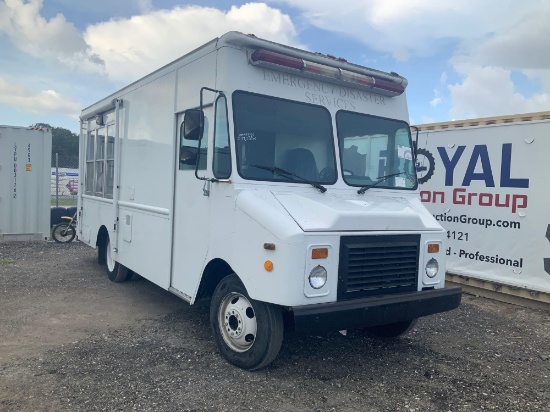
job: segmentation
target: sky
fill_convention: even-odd
[[[235,30],[277,42],[344,58],[351,62],[380,70],[397,72],[408,79],[407,94],[411,124],[418,124],[550,110],[550,1],[544,0],[366,0],[270,0],[255,2],[208,0],[189,2],[168,0],[0,0],[0,124],[18,126],[46,123],[79,132],[78,117],[82,109],[227,31]]]

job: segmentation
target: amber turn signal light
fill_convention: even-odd
[[[328,257],[328,248],[315,248],[317,249],[312,249],[312,259],[324,259]]]
[[[428,253],[438,253],[439,251],[439,244],[435,243],[431,243],[433,244],[428,244]]]
[[[266,260],[264,264],[264,269],[269,272],[271,272],[272,271],[274,266],[273,267],[273,262],[270,261],[270,260]]]

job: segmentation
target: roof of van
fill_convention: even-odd
[[[318,63],[375,77],[399,84],[406,88],[408,81],[404,77],[400,76],[396,73],[389,73],[373,69],[348,62],[344,59],[338,59],[333,56],[320,53],[316,53],[277,43],[259,38],[252,34],[245,34],[235,31],[231,31],[202,45],[177,59],[128,85],[95,103],[83,109],[81,118],[90,118],[93,113],[108,107],[114,107],[114,100],[133,88],[147,79],[153,79],[162,75],[173,65],[196,54],[205,53],[205,54],[222,47],[242,47],[259,49],[264,48],[273,51],[283,53],[289,56],[299,58]]]

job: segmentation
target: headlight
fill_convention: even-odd
[[[309,282],[312,288],[316,289],[320,289],[321,288],[326,284],[327,278],[327,273],[326,269],[322,266],[319,265],[317,266],[311,270],[309,277]]]
[[[432,258],[427,262],[425,270],[428,277],[431,278],[435,277],[437,274],[439,267],[438,263],[436,259]]]

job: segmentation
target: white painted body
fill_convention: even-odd
[[[428,259],[435,256],[444,268],[444,248],[428,257],[425,249],[428,242],[444,242],[444,231],[420,202],[417,190],[389,190],[375,187],[362,194],[339,178],[324,194],[304,183],[245,180],[237,172],[233,121],[232,92],[239,90],[300,102],[326,106],[333,119],[334,146],[338,148],[334,116],[339,108],[408,122],[406,95],[391,98],[324,83],[317,82],[256,67],[248,63],[246,42],[263,44],[261,40],[234,33],[229,33],[86,109],[82,113],[82,142],[86,140],[87,132],[97,127],[93,117],[115,99],[120,99],[117,145],[114,164],[118,166],[119,189],[117,194],[117,174],[113,199],[97,198],[81,190],[79,198],[80,217],[78,235],[83,242],[95,247],[99,230],[103,225],[114,240],[115,260],[161,287],[170,290],[191,303],[195,302],[204,269],[214,260],[224,260],[242,280],[251,298],[284,306],[297,306],[336,301],[340,240],[343,235],[421,234],[418,289],[444,287],[443,267],[434,279],[429,279],[423,270]],[[178,171],[179,131],[184,110],[198,107],[201,86],[222,91],[227,96],[232,168],[230,179],[209,184],[210,196],[203,196],[204,181],[195,178],[193,171]],[[313,246],[329,247],[329,257],[322,262],[328,272],[328,283],[320,290],[312,289],[308,281],[309,271],[319,263],[310,258]],[[209,127],[207,168],[198,172],[199,176],[211,177],[213,131]],[[207,118],[211,118],[213,94],[205,93],[205,111]],[[114,124],[116,112],[110,108],[104,118],[106,124]],[[85,149],[82,143],[81,175],[85,173]],[[274,268],[270,273],[263,268],[266,260],[273,261]],[[264,243],[274,243],[275,250],[264,250]],[[336,167],[340,171],[340,161],[336,149]],[[274,43],[264,42],[266,48]]]
[[[38,130],[21,127],[0,126],[0,240],[42,240],[50,238],[50,197],[52,136],[50,129],[42,129]]]

